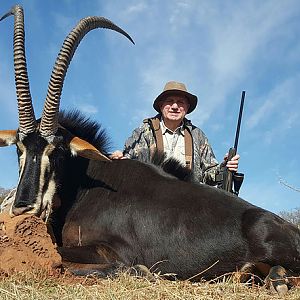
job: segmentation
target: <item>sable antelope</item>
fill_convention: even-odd
[[[200,279],[195,274],[207,269],[200,277],[213,278],[232,271],[248,269],[266,276],[270,270],[271,278],[278,276],[280,280],[277,289],[286,288],[285,270],[273,266],[279,265],[298,274],[300,270],[300,236],[297,228],[274,214],[251,204],[236,196],[219,189],[205,185],[181,180],[152,164],[133,160],[110,161],[107,155],[105,135],[97,123],[87,119],[78,113],[59,113],[59,105],[64,79],[70,62],[79,43],[86,33],[98,27],[108,28],[119,32],[132,41],[129,35],[110,21],[99,17],[89,17],[82,19],[66,38],[60,51],[52,73],[41,119],[36,120],[32,104],[27,73],[24,43],[23,9],[16,5],[6,16],[13,14],[15,19],[14,36],[14,52],[15,74],[19,116],[19,130],[0,131],[0,146],[16,144],[19,161],[19,180],[10,215],[33,214],[45,218],[52,227],[63,258],[77,266],[72,269],[75,274],[96,274],[103,276],[114,273],[119,266],[144,265],[148,268],[156,264],[156,270],[165,273],[174,273],[178,279]]]

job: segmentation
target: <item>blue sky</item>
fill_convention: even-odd
[[[218,159],[222,160],[223,156],[233,144],[241,91],[246,90],[246,97],[238,151],[241,155],[240,171],[245,173],[245,180],[240,193],[241,197],[257,205],[276,212],[300,207],[300,194],[280,183],[280,178],[295,188],[300,188],[299,166],[300,98],[300,2],[296,0],[210,1],[192,0],[170,1],[149,1],[141,0],[111,1],[31,0],[18,2],[24,7],[25,19],[27,63],[32,95],[36,116],[40,117],[49,79],[56,56],[65,37],[80,19],[86,16],[97,15],[108,18],[128,32],[135,41],[136,46],[117,33],[106,30],[94,30],[85,37],[76,52],[66,77],[61,102],[61,109],[79,109],[92,118],[102,123],[112,138],[112,149],[121,149],[126,139],[144,118],[156,114],[152,107],[153,99],[161,92],[166,81],[173,80],[184,82],[190,91],[198,96],[198,108],[188,117],[206,133]],[[12,43],[13,33],[13,17],[0,22],[0,129],[15,129],[18,125],[17,107],[14,80]],[[0,187],[13,187],[17,181],[17,163],[15,147],[0,148]],[[0,15],[6,13],[15,2],[9,0],[1,2]]]

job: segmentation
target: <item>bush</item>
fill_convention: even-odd
[[[292,223],[300,228],[300,208],[295,208],[295,209],[289,212],[285,211],[279,212],[279,216],[288,221]]]
[[[9,193],[11,190],[12,189],[7,189],[0,187],[0,204],[2,203],[5,198]]]

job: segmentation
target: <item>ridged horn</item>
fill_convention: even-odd
[[[14,15],[14,39],[13,44],[14,58],[15,80],[16,89],[18,105],[19,119],[19,130],[24,136],[36,130],[36,121],[30,91],[26,60],[25,48],[24,44],[25,42],[24,19],[23,9],[20,5],[16,5],[6,14],[0,18],[0,21],[11,15]]]
[[[54,66],[48,86],[48,90],[43,110],[40,128],[40,132],[42,136],[51,138],[56,132],[58,128],[58,114],[61,95],[62,90],[66,73],[72,58],[79,44],[85,35],[90,31],[97,28],[104,28],[116,31],[124,35],[133,43],[134,43],[131,37],[123,30],[109,20],[102,17],[87,17],[79,21],[80,22],[73,29],[66,38],[59,53]]]

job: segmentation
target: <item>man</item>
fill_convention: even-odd
[[[167,158],[173,157],[179,160],[185,166],[193,170],[196,180],[211,185],[216,185],[222,181],[222,168],[225,164],[231,171],[236,172],[238,168],[239,155],[234,156],[231,160],[226,162],[227,153],[222,163],[218,164],[212,149],[205,134],[198,128],[191,123],[191,121],[185,118],[186,114],[190,113],[196,108],[197,102],[197,97],[188,92],[184,84],[179,82],[171,81],[166,84],[162,93],[154,100],[153,107],[159,113],[153,118],[145,119],[140,127],[134,130],[131,137],[126,140],[124,152],[116,151],[110,156],[113,159],[133,158],[148,162],[155,150],[165,151]]]

